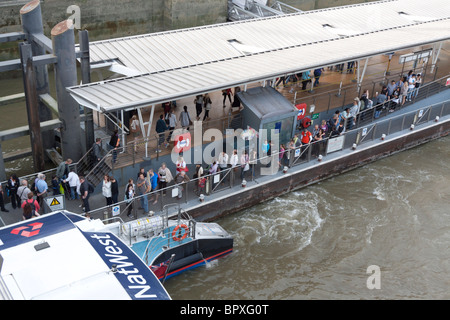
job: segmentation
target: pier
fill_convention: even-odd
[[[423,81],[418,96],[391,114],[384,103],[378,106],[381,114],[375,117],[376,108],[359,113],[355,127],[347,130],[341,139],[329,140],[294,149],[287,165],[273,167],[270,175],[258,175],[262,162],[277,163],[278,147],[270,160],[260,154],[244,186],[240,177],[240,169],[227,168],[221,174],[209,175],[203,200],[194,192],[196,179],[185,185],[182,199],[176,195],[179,186],[169,185],[165,197],[161,189],[152,194],[159,201],[149,209],[157,214],[166,203],[181,202],[192,216],[200,220],[210,220],[362,165],[388,155],[448,134],[449,130],[448,77],[448,57],[442,48],[448,46],[448,12],[440,9],[421,17],[419,1],[409,4],[410,13],[400,15],[396,10],[403,0],[349,6],[234,23],[216,25],[94,42],[89,42],[87,31],[80,32],[80,44],[76,46],[70,20],[62,22],[52,30],[53,45],[38,31],[15,35],[14,39],[32,39],[44,52],[36,56],[27,44],[22,44],[22,61],[2,62],[0,70],[19,67],[24,69],[24,79],[33,79],[33,67],[55,63],[57,94],[55,99],[44,92],[37,93],[33,80],[24,81],[25,97],[30,110],[29,127],[1,133],[2,141],[21,135],[30,134],[36,171],[43,172],[44,151],[55,147],[45,148],[36,136],[58,127],[60,131],[60,161],[71,158],[79,175],[85,175],[96,187],[96,194],[90,198],[100,206],[91,205],[91,216],[112,217],[112,206],[102,206],[101,181],[103,174],[113,175],[119,182],[119,200],[123,200],[123,189],[129,177],[135,179],[140,168],[157,170],[164,161],[174,175],[175,169],[171,153],[174,141],[169,148],[159,151],[155,129],[156,120],[163,113],[162,104],[176,100],[175,110],[177,119],[184,105],[188,106],[191,117],[195,119],[194,97],[198,94],[210,93],[214,107],[209,120],[201,122],[201,133],[192,125],[190,132],[195,141],[190,150],[202,152],[210,143],[201,137],[207,129],[219,129],[222,139],[226,141],[226,129],[243,129],[243,105],[233,108],[227,98],[222,109],[222,89],[238,88],[243,92],[259,87],[275,89],[294,105],[306,104],[304,115],[312,119],[314,125],[351,105],[355,97],[361,97],[362,90],[369,89],[372,101],[390,79],[396,81],[410,70],[423,74]],[[315,69],[324,69],[318,86],[314,79],[303,88],[300,80],[284,83],[277,80]],[[386,13],[378,28],[347,19],[349,15],[363,15],[374,10]],[[272,35],[263,32],[264,28],[282,25],[293,31],[296,24],[309,22],[312,29],[294,34]],[[117,162],[112,161],[114,152],[105,148],[113,129],[118,129],[122,143],[117,152]],[[90,158],[94,138],[102,138],[103,157],[99,163],[93,165]],[[131,142],[129,122],[132,114],[137,115],[140,126],[140,137]],[[40,126],[36,124],[37,101],[41,109],[58,114],[58,119],[41,119]],[[35,1],[24,7],[23,15],[38,9],[39,2]],[[83,81],[80,86],[76,74],[76,59],[79,59]],[[196,158],[188,159],[189,177],[195,170]],[[66,201],[73,211],[81,213],[78,201]],[[214,49],[204,46],[205,33],[216,45]],[[128,205],[123,201],[119,201],[121,219]],[[164,43],[163,50],[149,53],[158,44]],[[435,0],[431,7],[438,8],[443,1]],[[411,38],[400,36],[405,32],[417,35]],[[386,37],[401,40],[386,44]],[[140,199],[136,197],[132,207],[137,208]],[[317,21],[330,21],[333,14],[333,23],[322,24]],[[134,216],[143,216],[142,211],[136,210]],[[12,39],[12,35],[2,37],[3,41]],[[112,79],[102,78],[106,74],[112,74]],[[47,179],[53,174],[54,170],[48,170]],[[6,159],[13,159],[18,155],[7,155]],[[205,168],[211,163],[201,163]],[[344,68],[336,71],[336,65]],[[438,64],[440,58],[445,62]]]

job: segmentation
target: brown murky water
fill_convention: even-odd
[[[279,300],[284,299],[450,299],[450,277],[450,161],[450,136],[398,154],[309,187],[288,194],[219,220],[220,224],[234,236],[235,242],[234,252],[227,257],[168,280],[165,285],[173,299],[243,299]],[[375,274],[367,272],[368,266],[379,266],[379,289],[369,289],[367,285],[368,278]]]

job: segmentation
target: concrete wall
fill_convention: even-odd
[[[378,1],[376,0],[280,0],[284,3],[297,8],[304,11],[321,9],[330,7],[334,7],[362,3],[367,2]],[[274,2],[277,0],[270,0],[269,4]]]
[[[41,0],[42,11],[44,26],[44,32],[49,38],[51,29],[58,23],[70,17],[71,13],[66,12],[69,5],[75,5],[80,8],[81,18],[81,28],[89,30],[90,40],[99,40],[141,34],[158,32],[168,30],[225,22],[227,13],[227,4],[226,0],[127,0],[116,1],[110,0]],[[20,8],[29,1],[14,0],[12,1],[0,1],[0,33],[22,31],[20,17]],[[0,61],[18,57],[17,43],[0,44]]]

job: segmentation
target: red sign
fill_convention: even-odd
[[[33,223],[29,224],[26,226],[19,227],[12,230],[11,233],[12,234],[20,235],[26,237],[31,237],[36,235],[39,233],[41,226],[42,228],[43,223],[35,222],[37,223]],[[31,226],[31,232],[29,229]]]
[[[447,78],[446,82],[446,86],[449,86],[450,84],[450,78]]]
[[[189,132],[187,132],[177,136],[175,139],[174,151],[178,153],[186,151],[190,149],[191,145],[191,136]]]
[[[307,103],[306,105],[306,103],[296,104],[295,106],[298,110],[297,120],[300,120],[304,118],[306,114]]]

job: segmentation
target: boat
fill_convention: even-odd
[[[7,300],[165,300],[171,299],[161,282],[150,269],[129,246],[111,232],[100,231],[102,223],[67,211],[57,211],[1,228],[0,233],[0,299]]]
[[[170,204],[163,207],[162,214],[138,219],[126,222],[120,220],[105,225],[105,229],[119,237],[147,264],[162,282],[185,271],[199,267],[217,259],[224,257],[232,253],[233,249],[233,237],[217,223],[207,222],[198,222],[193,218],[177,204]]]

